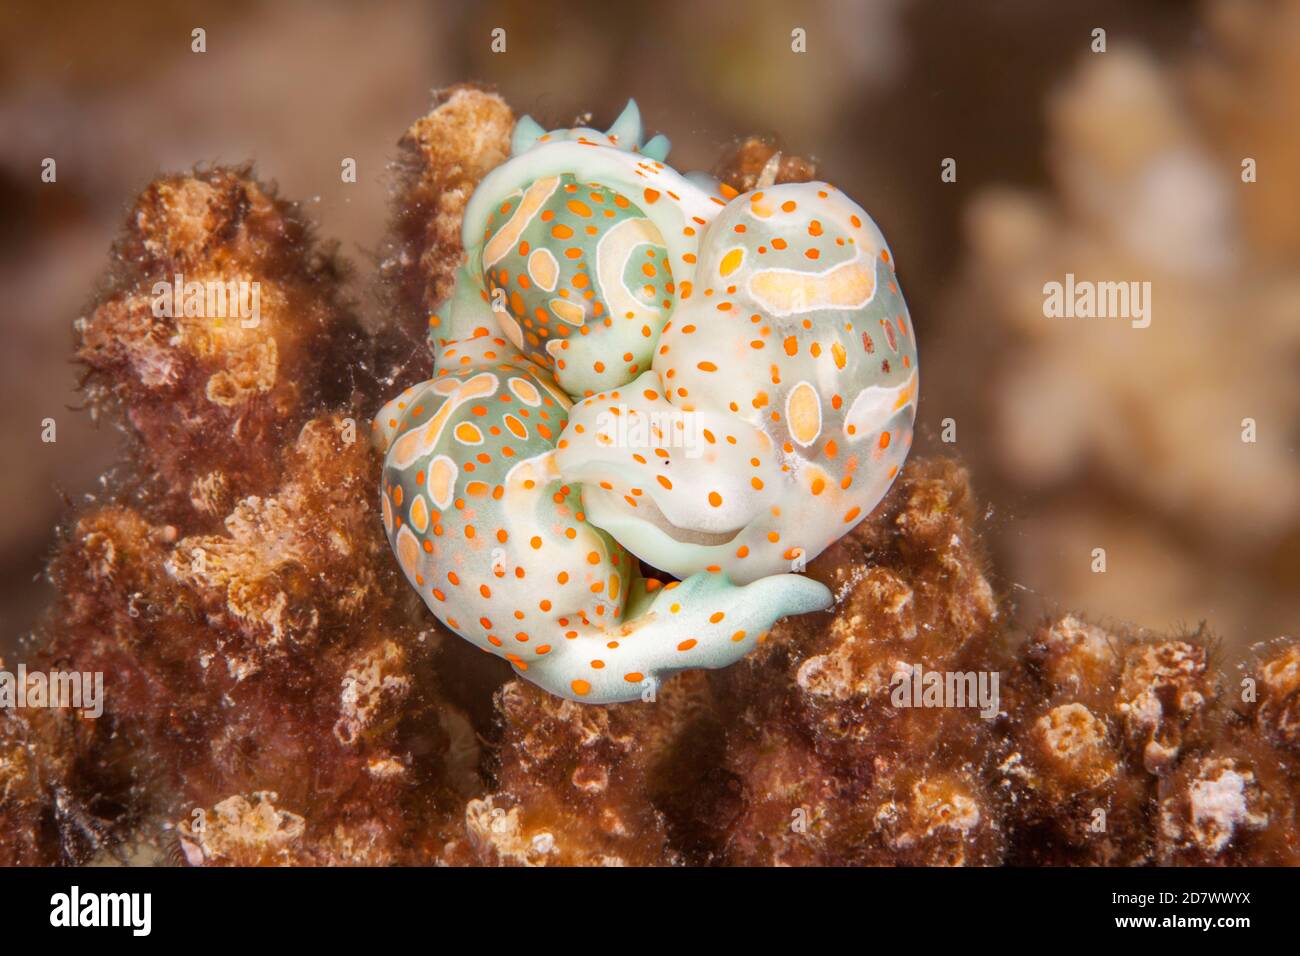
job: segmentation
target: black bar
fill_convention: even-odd
[[[525,870],[521,869],[261,870],[92,868],[0,870],[6,945],[34,936],[113,940],[128,945],[144,939],[178,943],[261,945],[274,942],[396,942],[412,934],[436,948],[446,943],[506,944],[514,933],[520,942],[567,945],[586,939],[586,952],[620,939],[683,933],[695,944],[714,937],[735,949],[748,939],[770,947],[774,928],[803,935],[807,945],[843,946],[834,939],[872,941],[888,935],[921,947],[947,941],[986,947],[999,938],[1054,945],[1099,937],[1179,941],[1194,933],[1216,940],[1237,940],[1256,932],[1283,933],[1294,918],[1296,875],[1286,869],[895,869],[829,869]],[[89,894],[149,893],[149,936],[135,936],[132,927],[52,927],[59,893],[70,906],[73,885],[84,908]]]

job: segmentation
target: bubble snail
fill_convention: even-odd
[[[633,700],[677,670],[725,667],[752,649],[781,617],[829,608],[833,597],[824,585],[795,572],[867,516],[888,490],[910,448],[918,385],[915,339],[883,236],[863,208],[825,182],[767,185],[742,195],[701,173],[684,176],[665,164],[670,143],[660,134],[644,142],[638,108],[631,102],[606,134],[587,127],[547,132],[528,116],[516,124],[509,159],[483,179],[467,206],[462,230],[466,254],[451,295],[429,322],[435,374],[384,405],[373,425],[384,463],[380,505],[386,532],[403,572],[435,615],[462,638],[509,661],[519,675],[560,697],[597,704]],[[642,575],[639,561],[680,580],[665,583]]]

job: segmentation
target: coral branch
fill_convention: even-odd
[[[648,700],[604,707],[569,704],[510,677],[507,669],[440,630],[401,581],[384,541],[375,493],[379,463],[359,435],[382,387],[370,369],[400,367],[398,347],[441,295],[459,255],[459,217],[475,181],[505,155],[513,117],[497,96],[458,87],[405,136],[391,256],[384,271],[397,312],[367,340],[341,302],[339,266],[314,243],[298,212],[238,168],[161,178],[144,191],[117,246],[105,293],[80,329],[93,409],[120,411],[131,440],[131,467],[111,479],[109,497],[74,516],[49,568],[59,596],[24,655],[27,666],[104,672],[106,709],[96,721],[65,710],[5,710],[0,719],[0,862],[62,863],[137,848],[145,859],[207,864],[935,864],[1294,863],[1300,718],[1300,647],[1289,641],[1267,644],[1236,686],[1219,669],[1202,635],[1135,635],[1066,614],[1020,635],[982,548],[979,512],[965,469],[949,460],[912,460],[875,514],[808,568],[839,597],[833,612],[783,622],[749,658],[721,672],[680,674]],[[153,314],[151,289],[175,276],[263,282],[261,322],[254,328]],[[811,165],[751,140],[718,168],[735,187],[812,176]],[[936,706],[898,693],[934,675],[972,675],[965,706]]]

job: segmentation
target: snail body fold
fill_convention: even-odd
[[[390,543],[407,578],[443,623],[554,694],[593,703],[635,699],[668,674],[687,668],[726,666],[750,649],[777,619],[830,606],[827,588],[795,572],[866,516],[889,488],[910,447],[918,384],[915,340],[884,238],[861,207],[826,183],[785,184],[737,196],[669,168],[662,136],[643,144],[639,114],[633,103],[605,134],[586,128],[548,132],[525,117],[516,128],[513,157],[484,178],[468,205],[463,226],[466,255],[452,295],[430,322],[436,375],[389,402],[375,419],[376,442],[385,455],[381,508]],[[683,580],[666,584],[642,577],[638,559]]]

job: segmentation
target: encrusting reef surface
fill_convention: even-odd
[[[839,597],[833,612],[783,621],[748,659],[723,671],[679,674],[647,702],[591,707],[548,696],[440,627],[401,579],[377,516],[379,457],[369,449],[367,418],[389,394],[429,375],[423,330],[460,260],[460,217],[478,179],[508,156],[513,111],[494,93],[468,86],[448,89],[400,141],[390,243],[380,263],[386,322],[367,330],[340,291],[345,272],[332,247],[317,240],[301,211],[242,168],[215,167],[156,179],[135,201],[96,299],[76,329],[90,411],[124,431],[125,453],[99,498],[68,517],[48,570],[59,596],[21,653],[28,667],[105,673],[105,713],[95,721],[63,709],[0,712],[0,864],[55,864],[119,858],[199,864],[738,864],[1291,864],[1300,861],[1295,803],[1300,792],[1300,647],[1293,640],[1262,643],[1250,665],[1225,673],[1202,635],[1151,636],[1098,625],[1079,614],[1054,615],[1026,634],[1014,625],[981,543],[982,509],[960,462],[914,456],[877,512],[807,568]],[[260,283],[260,321],[254,326],[154,315],[152,287],[178,273],[189,279]],[[892,686],[913,671],[998,674],[999,699],[992,717],[973,707],[897,707]],[[724,156],[715,172],[743,192],[773,163],[782,182],[813,178],[814,165],[752,138]]]

